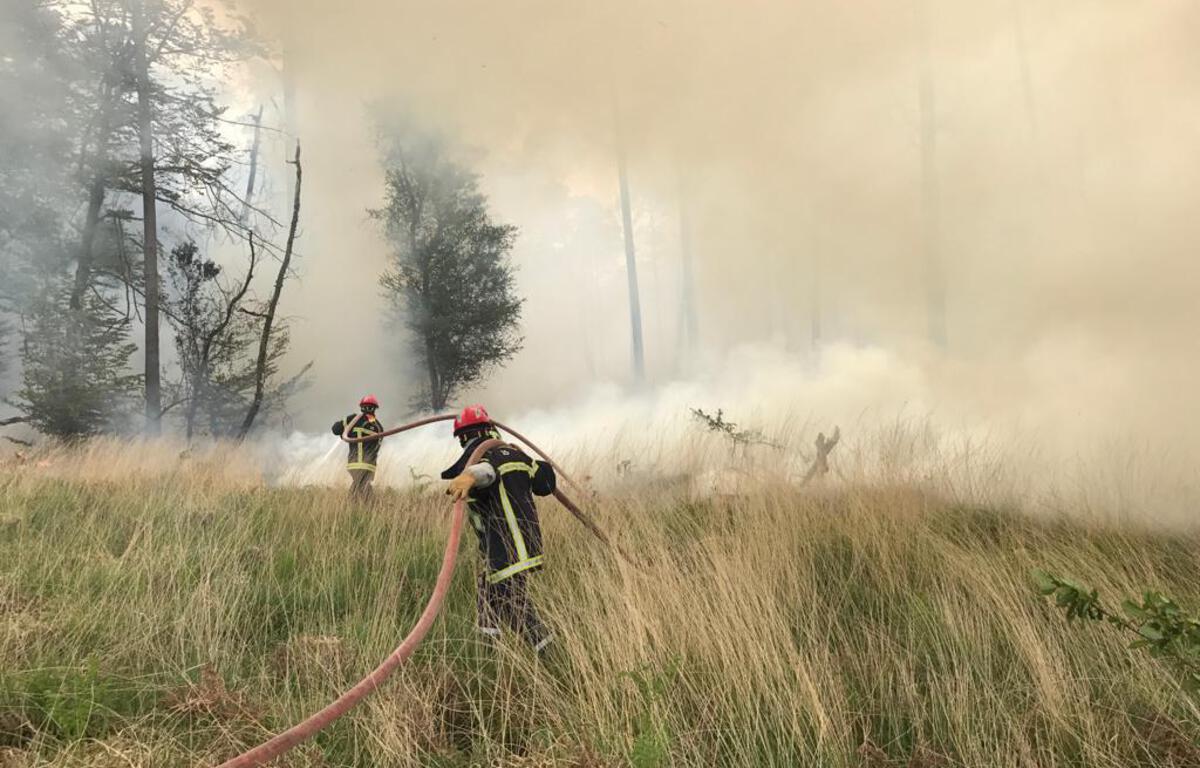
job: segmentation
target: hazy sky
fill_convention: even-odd
[[[1197,384],[1200,203],[1200,6],[1193,2],[1112,3],[1105,0],[927,0],[928,59],[935,90],[936,156],[949,335],[946,355],[927,347],[921,242],[920,0],[676,2],[339,2],[256,0],[248,3],[262,27],[283,37],[297,90],[296,123],[306,158],[301,283],[285,298],[300,356],[316,359],[315,386],[300,399],[297,427],[318,428],[373,390],[392,421],[409,395],[403,343],[387,327],[377,283],[388,249],[364,211],[380,203],[383,185],[365,105],[374,102],[405,108],[454,138],[464,159],[480,172],[497,218],[522,229],[513,255],[525,304],[526,351],[482,390],[465,394],[510,412],[560,408],[585,399],[597,381],[628,382],[629,338],[614,143],[618,118],[627,140],[651,382],[729,375],[728,366],[787,361],[778,375],[822,375],[809,344],[813,294],[819,293],[825,341],[863,350],[884,349],[906,377],[918,370],[930,409],[970,419],[1011,418],[1071,437],[1125,430],[1192,450],[1200,421],[1190,400]],[[680,205],[690,211],[703,355],[686,366],[679,354]],[[853,386],[848,409],[892,401],[900,386],[872,373],[873,395]],[[281,94],[276,76],[255,76],[240,96],[248,103]],[[267,180],[278,193],[284,188],[283,149],[275,145]],[[737,353],[748,344],[771,348],[766,357]]]

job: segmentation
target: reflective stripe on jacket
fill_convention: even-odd
[[[362,469],[375,472],[382,440],[378,439],[348,444],[347,470]],[[376,417],[363,415],[350,433],[348,437],[362,437],[384,431],[383,426]],[[346,425],[355,419],[358,415],[352,414],[344,419],[334,423],[331,429],[334,434],[341,435],[345,429]]]
[[[472,488],[468,499],[470,520],[477,533],[480,549],[489,569],[488,580],[496,584],[518,573],[540,568],[543,564],[542,539],[537,510],[532,496],[546,496],[554,491],[556,480],[553,467],[533,460],[526,454],[513,446],[503,445],[488,450],[481,459],[494,469],[497,478],[489,486]],[[448,479],[456,476],[466,469],[466,462],[478,443],[478,439],[468,444],[458,462],[442,475]]]

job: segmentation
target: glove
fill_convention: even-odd
[[[475,486],[476,480],[474,476],[469,472],[464,472],[449,482],[446,493],[451,496],[456,502],[467,497],[471,489]]]

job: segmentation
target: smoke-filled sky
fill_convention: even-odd
[[[836,346],[848,412],[910,401],[950,421],[1021,423],[1070,452],[1099,437],[1127,436],[1191,456],[1200,422],[1192,402],[1200,371],[1200,257],[1200,47],[1200,4],[1171,0],[1119,4],[1102,0],[808,0],[394,3],[382,1],[244,0],[263,31],[281,36],[296,91],[295,128],[304,145],[305,179],[299,284],[285,298],[300,356],[315,359],[314,385],[299,401],[297,427],[321,428],[371,390],[384,400],[385,421],[396,421],[411,392],[402,340],[387,325],[377,282],[388,248],[365,211],[382,200],[382,179],[367,105],[402,109],[453,138],[464,160],[479,172],[496,217],[522,230],[513,255],[524,305],[525,351],[482,390],[463,394],[509,414],[585,402],[597,382],[629,382],[629,330],[616,166],[618,125],[627,145],[650,383],[729,381],[729,366],[756,364],[747,378],[782,377],[772,390],[791,411],[805,412],[802,381],[789,388],[786,376],[822,377],[810,330],[817,301],[824,344]],[[935,162],[949,341],[944,354],[928,345],[924,280],[920,86],[923,60],[933,81]],[[691,226],[701,350],[690,360],[680,353],[681,212]],[[248,80],[239,100],[281,99],[280,79],[267,73]],[[267,181],[279,193],[285,186],[282,146],[276,145]],[[715,401],[704,405],[762,412],[776,404]],[[856,386],[849,350],[859,350],[869,388]],[[878,371],[880,349],[895,366],[894,376]]]

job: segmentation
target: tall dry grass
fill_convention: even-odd
[[[993,466],[934,485],[934,463],[883,470],[869,451],[847,447],[840,480],[801,490],[773,471],[769,454],[737,456],[733,493],[700,492],[686,466],[666,479],[634,474],[603,484],[593,504],[599,519],[640,564],[635,569],[612,558],[551,501],[543,504],[550,567],[535,580],[535,594],[560,637],[556,655],[541,663],[516,641],[486,648],[474,635],[474,543],[468,540],[444,616],[412,661],[377,696],[280,765],[299,766],[905,766],[1200,766],[1200,712],[1155,661],[1132,654],[1102,627],[1069,627],[1035,596],[1027,575],[1034,566],[1069,574],[1114,596],[1156,586],[1193,605],[1200,604],[1200,562],[1196,536],[1103,520],[1031,514],[974,486],[1001,472]],[[447,524],[447,504],[434,491],[383,490],[369,508],[348,505],[340,488],[269,487],[252,452],[219,447],[181,455],[182,446],[94,444],[5,465],[0,478],[0,766],[166,766],[214,764],[324,704],[385,655],[417,618],[436,573]],[[720,443],[707,442],[704,456],[721,456]]]

